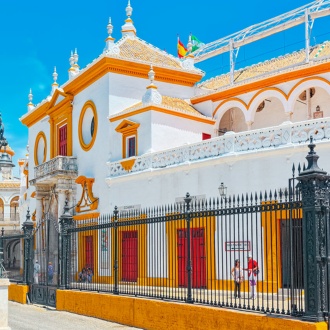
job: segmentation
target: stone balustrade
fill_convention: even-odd
[[[246,152],[260,150],[258,151],[273,149],[295,144],[305,143],[309,141],[309,137],[313,135],[314,141],[321,140],[330,140],[330,118],[323,119],[308,120],[308,121],[292,123],[293,122],[286,122],[278,126],[236,133],[228,131],[225,135],[196,143],[134,157],[135,161],[133,166],[130,171],[125,170],[121,164],[122,160],[107,163],[109,171],[109,178],[112,178],[152,169],[157,169],[182,164],[186,162],[193,162],[236,153]]]
[[[42,164],[35,167],[34,170],[34,178],[33,182],[35,181],[42,180],[47,177],[55,177],[59,175],[69,176],[76,176],[78,172],[78,166],[76,157],[58,156]]]

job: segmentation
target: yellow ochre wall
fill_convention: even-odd
[[[268,330],[291,329],[300,330],[327,330],[327,325],[325,322],[313,323],[290,319],[276,318],[262,314],[242,312],[211,307],[181,303],[157,301],[140,298],[118,296],[96,293],[62,290],[58,290],[56,306],[58,310],[66,311],[88,316],[96,317],[102,319],[145,329],[166,330],[194,329],[217,330],[239,329]]]
[[[29,291],[29,287],[26,285],[20,285],[11,283],[8,288],[8,300],[13,301],[24,304],[26,304],[27,294]]]

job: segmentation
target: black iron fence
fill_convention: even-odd
[[[168,206],[130,212],[120,212],[116,209],[113,214],[94,219],[75,221],[75,227],[67,231],[71,235],[70,256],[70,269],[67,280],[68,288],[116,293],[190,302],[220,306],[299,316],[304,313],[302,239],[302,205],[300,200],[295,200],[286,189],[284,191],[237,196],[221,199],[195,200],[187,194],[184,202]]]
[[[115,208],[113,214],[91,219],[74,220],[67,203],[59,221],[47,217],[36,226],[30,219],[29,211],[23,226],[23,235],[5,237],[3,230],[0,237],[0,277],[4,273],[5,254],[12,253],[14,245],[20,242],[23,255],[20,263],[20,275],[24,284],[31,284],[31,300],[56,304],[56,288],[76,289],[127,295],[140,296],[202,304],[296,317],[312,321],[329,320],[330,298],[330,176],[318,167],[315,146],[311,140],[307,157],[308,165],[301,170],[298,166],[297,177],[293,167],[293,177],[289,181],[288,189],[220,198],[202,199],[187,194],[180,202],[170,205],[126,212]],[[42,260],[40,269],[44,269],[43,275],[36,277],[35,265],[37,257]],[[53,278],[49,277],[49,264],[52,264]]]

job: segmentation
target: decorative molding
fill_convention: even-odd
[[[87,178],[84,176],[80,176],[74,181],[77,183],[81,185],[82,187],[82,192],[80,200],[77,204],[77,205],[75,209],[77,213],[86,212],[90,211],[95,210],[98,208],[99,198],[95,198],[93,194],[93,184],[95,180],[94,178]]]

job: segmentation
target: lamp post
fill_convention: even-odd
[[[222,181],[219,187],[218,186],[219,193],[221,198],[225,198],[227,194],[227,185],[226,187]]]
[[[15,166],[6,151],[6,146],[7,148],[8,143],[5,137],[4,136],[4,125],[2,122],[1,112],[0,114],[0,151],[2,151],[2,147],[4,147],[4,151],[1,153],[0,164],[1,171],[3,175],[9,174],[14,166]],[[3,242],[4,231],[3,227],[1,232],[0,251],[0,278],[5,276],[4,275],[4,267],[3,263],[4,261]]]

